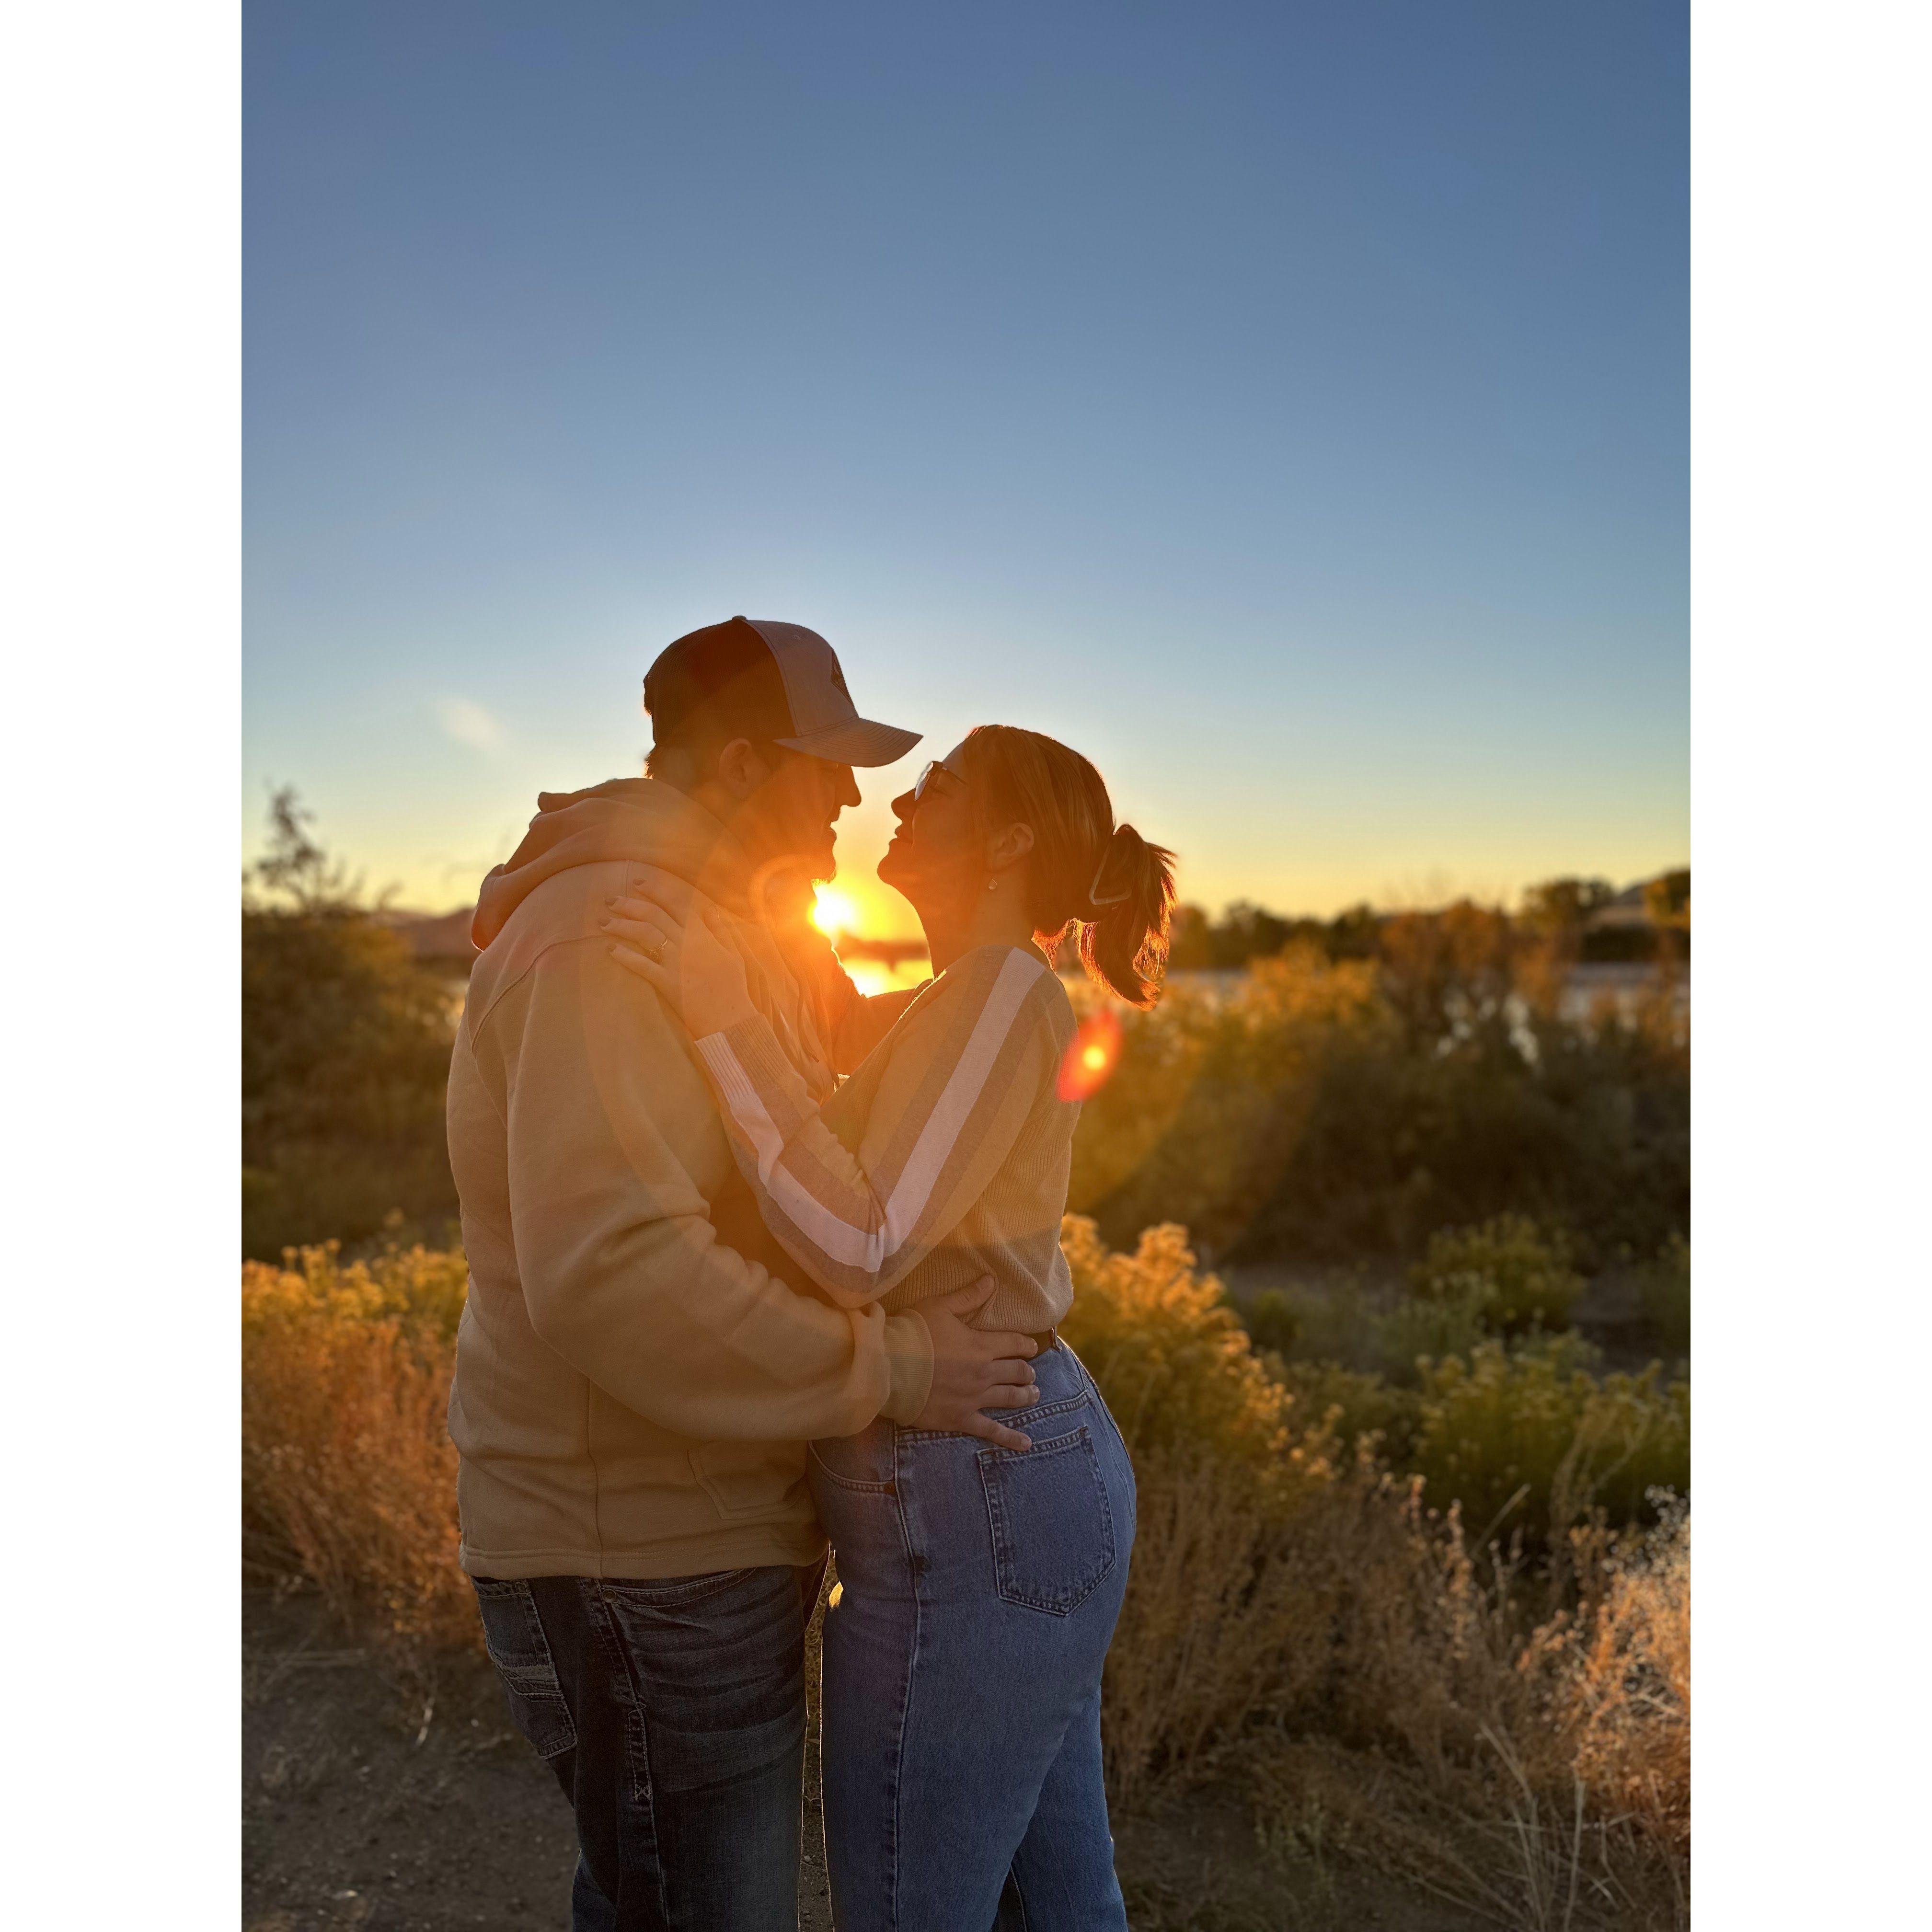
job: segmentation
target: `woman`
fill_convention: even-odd
[[[1010,727],[980,727],[893,803],[899,825],[878,874],[910,900],[925,928],[936,974],[839,1090],[820,1106],[747,996],[740,954],[712,932],[701,904],[621,900],[613,908],[614,951],[681,1013],[713,1085],[740,1162],[772,1234],[832,1298],[898,1311],[992,1275],[998,1286],[976,1320],[1035,1336],[1037,1404],[999,1418],[1030,1433],[1024,1453],[878,1421],[860,1436],[814,1444],[809,1474],[841,1579],[824,1626],[824,1793],[828,1864],[841,1932],[982,1932],[998,1921],[1042,1932],[1125,1927],[1102,1784],[1100,1713],[1101,1669],[1120,1605],[1135,1524],[1134,1478],[1120,1436],[1090,1376],[1053,1331],[1072,1298],[1059,1239],[1078,1106],[1061,1082],[1076,1022],[1049,955],[1072,926],[1088,971],[1134,1005],[1152,1004],[1173,898],[1170,854],[1114,822],[1106,787],[1090,763],[1050,737]]]

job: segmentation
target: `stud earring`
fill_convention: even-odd
[[[989,892],[997,891],[998,888],[998,881],[996,878],[988,880],[987,889]]]

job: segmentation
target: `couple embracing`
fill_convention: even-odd
[[[914,991],[862,998],[809,920],[812,882],[832,876],[835,820],[859,798],[853,769],[896,762],[918,736],[860,718],[830,644],[802,626],[736,618],[679,638],[644,681],[654,739],[644,777],[544,796],[518,850],[485,880],[476,914],[477,960],[452,1068],[448,1136],[472,1276],[449,1414],[460,1462],[462,1557],[516,1723],[572,1800],[580,1845],[573,1926],[761,1932],[795,1924],[805,1717],[804,1636],[832,1544],[838,1582],[824,1624],[822,1797],[834,1910],[842,1932],[1088,1932],[1125,1926],[1101,1780],[1100,1684],[1135,1535],[1135,1480],[1120,1435],[1088,1372],[1054,1333],[1073,1292],[1058,1242],[1077,1109],[1059,1078],[1076,1028],[1051,950],[1071,938],[1088,972],[1134,1004],[1151,1001],[1172,898],[1170,855],[1120,825],[1093,765],[1052,738],[1005,726],[980,727],[892,803],[898,828],[878,872],[918,912],[937,976]]]

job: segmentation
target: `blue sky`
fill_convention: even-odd
[[[904,767],[870,775],[842,839],[842,883],[863,889],[888,827],[883,801],[976,721],[1046,729],[1096,758],[1124,815],[1182,854],[1184,892],[1211,905],[1241,895],[1292,911],[1516,890],[1562,871],[1631,879],[1688,857],[1688,21],[1685,8],[1324,0],[1322,5],[525,6],[251,0],[246,13],[244,818],[254,842],[271,782],[298,785],[328,844],[413,904],[454,905],[518,837],[537,794],[636,771],[649,734],[638,693],[650,657],[682,630],[737,612],[811,623],[838,648],[862,710],[929,734]]]

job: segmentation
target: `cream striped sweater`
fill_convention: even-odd
[[[736,1157],[770,1230],[802,1268],[841,1305],[856,1307],[880,1299],[890,1313],[992,1274],[998,1285],[976,1325],[1038,1333],[1056,1324],[1072,1304],[1072,1284],[1059,1243],[1078,1104],[1058,1098],[1058,1071],[1076,1032],[1072,1006],[1058,978],[1034,950],[988,945],[963,956],[928,986],[848,1080],[823,1106],[814,1101],[763,1017],[746,1021],[695,1042],[717,1094]]]

